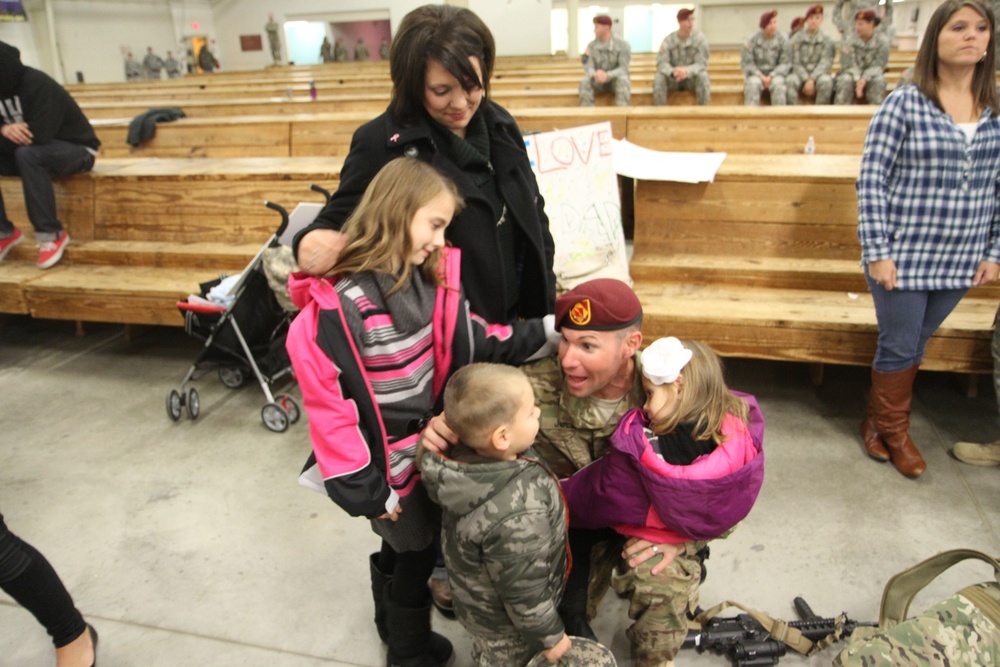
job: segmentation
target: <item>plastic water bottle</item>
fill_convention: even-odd
[[[809,136],[805,145],[804,149],[804,153],[808,155],[814,154],[816,148],[815,141],[813,136]]]
[[[317,99],[317,91],[315,83],[315,80],[310,80],[310,87],[309,91],[310,99],[314,101]]]

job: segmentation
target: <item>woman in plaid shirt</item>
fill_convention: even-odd
[[[872,389],[861,430],[867,454],[878,461],[891,461],[901,474],[915,479],[927,466],[908,434],[912,387],[928,339],[971,287],[993,281],[1000,272],[1000,210],[997,203],[1000,166],[1000,109],[994,71],[995,48],[993,11],[980,0],[946,0],[931,17],[915,65],[914,82],[895,90],[875,113],[867,133],[857,189],[859,204],[858,234],[862,248],[862,262],[875,307],[879,330],[878,345],[872,368]]]

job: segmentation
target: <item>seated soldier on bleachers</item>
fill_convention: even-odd
[[[890,48],[888,39],[884,33],[875,31],[880,21],[873,10],[864,10],[857,13],[855,23],[855,34],[844,46],[841,52],[841,70],[836,79],[836,92],[834,102],[840,105],[849,104],[856,100],[863,100],[869,104],[880,104],[885,96],[886,86],[885,74],[888,66]]]
[[[694,9],[683,8],[677,12],[678,30],[667,35],[661,44],[657,55],[653,86],[653,104],[658,105],[666,105],[669,91],[682,90],[694,90],[698,105],[707,105],[710,101],[710,85],[707,67],[709,56],[709,47],[703,33],[693,31],[694,17]]]
[[[612,35],[612,19],[606,15],[600,15],[593,18],[595,38],[588,46],[583,57],[585,73],[579,87],[580,106],[593,106],[595,93],[614,92],[616,106],[628,106],[630,102],[630,89],[629,68],[631,57],[630,46],[628,42]]]
[[[835,56],[836,47],[832,38],[820,29],[824,17],[822,5],[816,4],[807,9],[804,29],[800,30],[790,42],[792,69],[786,80],[788,105],[797,105],[800,92],[807,97],[815,97],[816,104],[831,104],[833,97],[833,79],[831,72]]]
[[[790,72],[791,66],[787,37],[778,30],[777,10],[771,10],[761,15],[759,23],[760,30],[745,43],[741,50],[741,68],[745,77],[744,92],[744,104],[750,106],[760,106],[761,93],[765,90],[770,91],[771,104],[775,106],[785,105],[787,101],[785,76]]]

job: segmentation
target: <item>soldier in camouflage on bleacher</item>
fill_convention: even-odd
[[[804,29],[800,30],[790,42],[792,70],[786,79],[788,105],[794,105],[798,103],[800,92],[807,97],[815,97],[816,104],[832,104],[834,82],[831,72],[837,48],[832,38],[820,29],[823,19],[823,6],[817,3],[807,10]]]
[[[683,8],[677,12],[678,29],[665,37],[658,50],[653,86],[653,104],[658,105],[666,105],[669,91],[682,90],[694,90],[698,105],[707,105],[710,101],[710,83],[707,68],[709,57],[709,46],[703,34],[693,30],[694,10]]]
[[[849,41],[854,33],[854,20],[858,13],[865,10],[871,10],[878,15],[882,0],[843,0],[836,0],[833,12],[833,23],[840,32],[844,42]],[[894,11],[893,6],[893,0],[884,0],[884,14],[881,18],[881,31],[886,32],[893,22]],[[849,13],[844,12],[845,5],[849,6]]]
[[[585,74],[579,86],[580,106],[593,106],[595,93],[614,93],[616,106],[629,106],[631,95],[629,73],[631,53],[628,41],[612,36],[612,19],[605,14],[593,18],[596,39],[590,42],[583,56]]]
[[[744,44],[741,50],[741,69],[745,77],[744,92],[744,104],[748,106],[759,106],[762,92],[766,90],[770,91],[770,101],[772,106],[786,105],[787,100],[786,77],[791,70],[790,51],[787,37],[778,30],[777,9],[762,13],[759,23],[760,30]]]
[[[855,34],[842,49],[841,60],[841,70],[836,79],[835,104],[841,105],[850,104],[855,100],[863,100],[869,104],[880,104],[885,96],[887,84],[885,76],[889,60],[889,41],[885,34],[875,31],[880,21],[873,10],[865,10],[858,13],[855,22]]]

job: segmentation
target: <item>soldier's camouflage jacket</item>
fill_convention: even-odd
[[[888,66],[890,46],[888,38],[883,34],[877,32],[866,42],[856,34],[851,37],[842,48],[841,57],[841,71],[850,73],[855,81],[863,80],[870,81],[877,77],[883,77]]]
[[[607,42],[603,42],[598,39],[591,41],[585,51],[583,58],[585,73],[587,77],[592,77],[596,70],[605,70],[609,76],[609,81],[619,78],[628,79],[631,56],[630,44],[622,39],[613,37]]]
[[[598,399],[574,397],[566,391],[563,371],[557,357],[553,356],[521,367],[531,382],[540,411],[540,428],[534,449],[557,477],[563,479],[605,454],[610,448],[610,439],[620,418],[630,409],[643,406],[645,399],[639,368],[640,357],[637,353],[635,379],[631,389],[615,406],[610,418],[598,408]]]
[[[686,67],[689,76],[693,76],[702,72],[706,71],[710,53],[707,41],[703,34],[699,32],[694,32],[685,40],[681,38],[679,32],[675,31],[667,35],[661,44],[656,59],[658,73],[669,77],[674,67]]]
[[[442,507],[442,548],[449,574],[456,613],[466,630],[476,638],[501,640],[520,636],[534,652],[554,646],[562,637],[565,629],[557,611],[567,572],[567,514],[557,480],[541,463],[534,459],[530,449],[513,462],[483,457],[461,444],[452,449],[451,458],[421,449],[419,460],[423,483],[431,499]]]
[[[759,31],[744,44],[741,50],[741,70],[745,76],[757,76],[761,74],[773,76],[786,76],[791,70],[790,50],[787,36],[779,31],[770,39],[765,38],[763,31]]]
[[[830,74],[834,63],[836,48],[834,40],[828,35],[819,30],[815,34],[811,34],[805,29],[798,32],[790,41],[792,72],[800,81],[817,80],[820,76]]]

